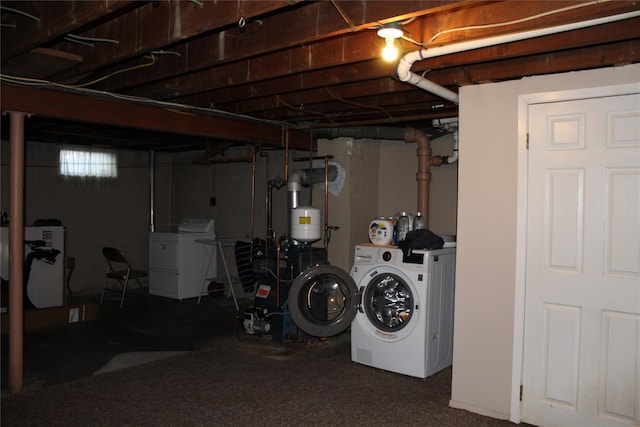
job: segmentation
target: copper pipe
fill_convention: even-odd
[[[251,241],[253,242],[254,238],[255,216],[255,194],[256,172],[256,151],[254,146],[253,149],[251,161],[252,167],[251,190],[251,232],[250,230]],[[253,250],[252,253],[253,256]]]
[[[264,224],[265,230],[265,240],[267,248],[268,248],[271,241],[269,234],[269,223],[268,225],[269,212],[269,158],[267,153],[265,156],[265,179],[266,183],[265,190],[265,215],[264,219],[265,225]]]
[[[9,351],[8,374],[8,386],[10,394],[16,394],[21,392],[23,388],[23,335],[24,331],[23,282],[24,236],[24,113],[16,112],[10,112],[10,166],[9,189],[9,213],[10,217],[9,230],[9,303],[8,307],[9,323]]]
[[[289,165],[289,132],[285,131],[284,139],[285,141],[285,159],[284,172],[284,176],[285,186],[288,181],[289,171],[288,173]]]
[[[276,251],[276,260],[275,264],[276,272],[276,306],[280,308],[280,250],[282,237],[277,241],[276,246],[277,244]]]
[[[328,197],[328,178],[329,160],[329,156],[325,156],[325,173],[324,177],[325,181],[324,182],[325,188],[324,192],[325,200],[324,199],[325,205],[325,211],[324,242],[325,252],[328,257],[328,249],[329,237],[328,233],[329,227],[328,229],[329,212],[328,208],[329,204]]]

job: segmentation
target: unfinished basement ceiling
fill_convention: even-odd
[[[33,113],[26,121],[25,136],[28,140],[174,152],[205,149],[219,153],[231,145],[283,146],[286,133],[291,146],[305,148],[319,129],[368,126],[428,128],[432,119],[457,116],[457,105],[396,78],[395,65],[383,61],[379,55],[385,43],[375,32],[383,23],[402,23],[406,39],[395,42],[404,52],[639,11],[638,1],[263,1],[108,1],[1,1],[2,111],[15,110]],[[528,76],[630,64],[640,61],[640,17],[427,59],[414,64],[411,71],[457,93],[459,86],[516,79]],[[9,126],[4,116],[2,130],[6,140]]]

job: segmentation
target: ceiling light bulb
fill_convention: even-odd
[[[403,36],[402,26],[398,23],[390,23],[385,25],[376,32],[378,36],[385,39],[386,43],[385,47],[382,52],[383,59],[389,62],[393,61],[397,58],[398,54],[398,50],[394,47],[394,40]]]
[[[384,49],[382,51],[382,56],[385,61],[390,62],[394,61],[398,56],[398,51],[395,46],[394,43],[394,39],[390,38],[386,38],[386,45]]]

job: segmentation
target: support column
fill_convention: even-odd
[[[9,352],[8,375],[8,386],[10,394],[16,394],[21,392],[23,388],[23,344],[24,322],[23,289],[24,237],[24,113],[16,112],[10,112],[10,136],[9,219],[9,303],[8,307],[9,329]]]

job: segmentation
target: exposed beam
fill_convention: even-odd
[[[512,59],[519,64],[519,72],[527,68],[525,64],[531,60],[531,70],[524,74],[531,74],[538,66],[539,56],[534,56],[527,60],[527,55],[545,55],[549,52],[561,50],[563,57],[567,58],[573,55],[576,62],[589,68],[633,62],[637,62],[638,53],[633,50],[620,52],[620,57],[604,53],[601,59],[584,55],[583,46],[604,45],[621,40],[631,40],[638,35],[637,29],[640,25],[640,17],[629,20],[597,27],[573,31],[568,33],[543,37],[434,58],[430,58],[415,65],[415,72],[430,71],[429,76],[437,83],[445,85],[457,85],[478,82],[469,79],[467,72],[475,68],[488,70],[492,69],[500,76],[494,80],[503,80],[505,73],[499,69],[508,65]],[[392,90],[386,86],[377,91],[368,86],[358,84],[362,81],[391,76],[392,70],[380,60],[376,60],[309,72],[297,79],[282,77],[271,80],[221,89],[187,97],[176,98],[173,100],[193,105],[215,105],[226,110],[244,114],[260,110],[264,111],[269,109],[269,104],[274,105],[273,95],[295,93],[296,103],[308,105],[310,99],[323,100],[321,93],[313,90],[328,85],[350,85],[348,98],[376,94],[384,95]],[[551,72],[556,61],[547,59],[546,73]],[[565,71],[567,66],[558,66],[557,72]],[[359,95],[355,89],[362,85]],[[567,45],[575,48],[567,50]],[[260,106],[254,109],[251,105]],[[493,61],[501,61],[492,65]],[[510,77],[517,76],[517,72]]]
[[[276,124],[193,114],[158,107],[52,90],[1,84],[0,106],[2,110],[17,111],[57,119],[149,130],[204,137],[247,143],[257,143],[284,148],[282,128]],[[308,134],[291,130],[289,134],[289,144],[291,148],[309,149],[310,139]]]
[[[141,56],[155,50],[161,50],[192,37],[205,33],[231,26],[237,27],[240,18],[251,19],[279,9],[289,7],[303,0],[259,1],[225,0],[224,7],[213,1],[204,1],[200,3],[185,1],[172,1],[150,2],[132,12],[93,28],[81,34],[84,37],[118,40],[118,44],[110,43],[101,43],[89,48],[85,46],[62,42],[57,47],[87,58],[83,64],[55,76],[56,82],[74,75],[81,74],[132,58]],[[93,54],[86,54],[89,49]]]
[[[157,80],[167,79],[203,69],[267,54],[285,49],[299,50],[322,39],[328,39],[354,31],[340,16],[331,1],[305,2],[300,6],[259,20],[249,21],[244,32],[239,31],[236,24],[230,28],[172,46],[171,49],[181,56],[167,56],[161,65],[152,69],[135,71],[120,75],[96,86],[99,90],[119,91]],[[462,7],[457,0],[437,1],[377,1],[372,4],[348,0],[336,2],[360,32],[380,22],[388,22],[388,17],[400,15],[407,17]],[[117,70],[113,69],[105,70],[105,75]],[[226,23],[229,25],[237,23],[237,16],[234,21]],[[133,64],[123,64],[124,68]]]
[[[606,44],[599,47],[581,48],[565,50],[550,54],[545,52],[526,57],[507,58],[503,60],[434,70],[427,75],[429,79],[441,85],[459,85],[500,81],[516,78],[525,75],[547,74],[557,72],[565,72],[574,69],[577,61],[585,68],[595,68],[640,62],[640,38],[626,41]],[[273,96],[258,97],[219,105],[222,109],[240,114],[252,114],[268,119],[274,117],[289,120],[306,115],[304,110],[323,112],[331,107],[327,106],[320,107],[313,105],[332,101],[330,94],[323,88],[313,88],[306,90],[299,90],[283,96],[288,103],[305,107],[296,112],[286,108]],[[345,83],[334,87],[335,91],[340,93],[343,98],[354,100],[365,98],[384,106],[384,97],[390,94],[397,94],[404,85],[407,91],[414,91],[422,95],[425,102],[439,98],[405,83],[390,79]]]
[[[339,73],[347,82],[350,73],[357,79],[360,72],[372,78],[368,69],[356,68],[352,65],[364,61],[379,61],[379,51],[384,43],[372,30],[310,45],[299,46],[293,49],[265,54],[246,61],[231,63],[142,86],[125,92],[131,95],[161,99],[177,99],[192,95],[197,96],[186,101],[195,105],[209,105],[197,99],[201,92],[218,90],[231,94],[241,81],[246,89],[251,84],[252,97],[262,93],[274,92],[279,86],[275,80],[305,72],[304,78],[297,79],[298,87],[289,87],[289,91],[309,89],[313,82],[313,72],[322,79],[334,72],[327,70],[333,66],[346,71]],[[475,54],[450,55],[425,61],[428,65],[416,65],[431,69],[533,54],[567,47],[565,35],[551,35],[531,41],[518,42],[493,48],[478,49]],[[596,27],[573,31],[570,39],[572,47],[603,43],[637,36],[637,20],[628,20]],[[607,5],[597,8],[600,14],[627,10],[631,7],[625,1],[624,6]],[[577,10],[584,15],[574,12],[576,20],[583,16],[591,16],[595,13],[588,6]],[[226,102],[223,95],[221,99],[216,95],[202,98],[210,98],[212,103]],[[405,49],[412,50],[418,47],[405,43]],[[426,23],[414,23],[416,31]],[[236,98],[243,97],[241,88],[239,93],[231,96]],[[531,2],[517,2],[512,8],[524,3],[524,7]],[[508,32],[503,30],[494,31],[494,35]],[[511,6],[500,3],[502,8]],[[385,77],[382,73],[375,77]],[[618,6],[612,11],[612,6]],[[591,12],[587,15],[588,8]]]
[[[126,11],[144,4],[136,1],[104,0],[100,1],[38,1],[2,2],[3,6],[10,7],[35,16],[39,21],[18,14],[12,15],[8,13],[3,14],[3,24],[17,25],[16,28],[6,27],[2,28],[1,52],[2,62],[27,52],[39,46],[45,45],[68,33],[81,28],[86,22],[99,21],[107,17]],[[20,37],[11,36],[19,30]]]

